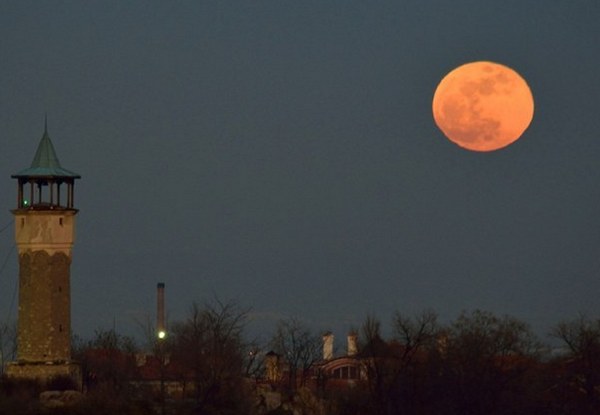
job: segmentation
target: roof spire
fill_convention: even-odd
[[[43,137],[40,141],[36,152],[30,167],[19,172],[11,177],[15,178],[22,177],[64,177],[81,178],[78,174],[65,169],[61,166],[47,131],[47,114],[45,114],[44,131]]]
[[[31,165],[32,168],[36,167],[57,168],[61,168],[61,166],[52,143],[49,136],[47,132],[47,128],[46,126],[44,134],[39,144],[35,155]]]

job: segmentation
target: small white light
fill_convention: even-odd
[[[161,331],[158,332],[158,338],[160,339],[164,339],[166,336],[166,332],[161,330]]]

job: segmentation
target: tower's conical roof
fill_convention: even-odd
[[[47,131],[47,124],[46,124],[43,136],[39,144],[35,155],[30,167],[10,176],[14,178],[33,177],[59,177],[80,178],[80,175],[61,167],[60,163]]]

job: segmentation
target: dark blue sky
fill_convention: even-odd
[[[135,321],[154,317],[156,282],[165,281],[170,320],[182,319],[193,301],[234,299],[251,308],[256,327],[268,328],[281,317],[300,317],[317,330],[332,329],[338,333],[359,325],[370,312],[387,324],[394,310],[410,314],[432,307],[448,322],[462,310],[484,309],[521,318],[543,334],[554,324],[583,312],[600,315],[600,186],[600,84],[599,80],[600,3],[596,1],[323,1],[270,1],[226,2],[69,1],[55,2],[3,1],[0,5],[0,174],[0,227],[11,222],[17,187],[10,175],[29,165],[43,132],[44,112],[48,113],[50,135],[64,167],[83,175],[76,187],[76,205],[80,209],[72,269],[73,329],[84,336],[114,323],[121,332],[138,335]],[[494,153],[471,153],[448,142],[432,121],[431,100],[438,81],[455,66],[475,60],[492,60],[515,68],[529,83],[537,106],[533,122],[520,141]],[[18,279],[12,227],[0,233],[0,260],[11,255],[0,275],[0,318],[16,317],[16,303],[10,302]]]

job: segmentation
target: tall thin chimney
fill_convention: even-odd
[[[157,335],[160,340],[166,336],[165,316],[164,299],[164,293],[165,283],[158,283],[157,286]]]
[[[347,355],[350,356],[354,356],[358,353],[358,349],[357,342],[358,337],[357,333],[352,331],[348,334],[347,339]]]
[[[326,360],[331,360],[333,357],[333,349],[334,337],[333,333],[329,332],[326,332],[323,336],[323,359]]]

